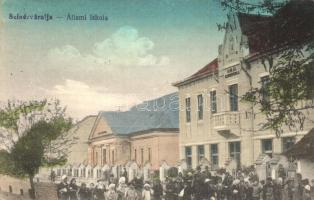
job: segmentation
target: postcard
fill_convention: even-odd
[[[0,0],[0,195],[0,199],[91,200],[152,200],[252,199],[314,199],[314,190],[314,148],[314,60],[314,0],[278,0],[110,0]]]

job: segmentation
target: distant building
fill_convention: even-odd
[[[94,116],[90,115],[91,116],[87,116],[78,122],[68,131],[67,136],[69,138],[76,138],[75,143],[68,147],[67,164],[63,167],[76,166],[82,164],[87,165],[88,163],[88,151],[87,153],[88,145],[88,140],[89,136],[94,124],[97,117],[98,116]],[[40,168],[38,176],[40,179],[45,181],[50,179],[51,172],[50,168],[43,167],[45,168]],[[61,169],[57,167],[55,168],[59,170],[56,170],[56,173],[59,177],[61,174]]]
[[[261,56],[267,55],[272,57],[275,64],[278,60],[278,53],[292,38],[288,33],[291,27],[296,28],[292,32],[298,34],[293,37],[305,41],[313,37],[313,13],[306,12],[309,6],[313,6],[314,2],[306,1],[299,2],[293,1],[279,10],[274,16],[267,16],[237,13],[229,14],[224,39],[218,50],[218,57],[194,74],[183,80],[172,84],[178,88],[180,109],[179,117],[180,125],[180,159],[186,159],[188,166],[195,168],[203,158],[207,158],[215,168],[228,166],[233,159],[238,166],[254,164],[257,159],[264,155],[279,154],[289,148],[314,126],[308,119],[304,125],[304,130],[299,130],[297,133],[286,129],[279,139],[272,130],[261,130],[261,123],[265,122],[265,117],[260,111],[258,107],[253,107],[250,103],[239,102],[239,97],[245,94],[251,88],[259,88],[264,86],[269,79],[269,62]],[[308,117],[314,117],[313,110],[309,110]],[[300,19],[299,23],[295,23],[296,19]]]
[[[87,163],[88,159],[88,155],[87,151],[88,147],[88,141],[89,135],[92,129],[94,124],[97,117],[98,116],[88,116],[83,119],[77,123],[76,123],[74,127],[69,130],[69,136],[73,136],[77,139],[73,145],[69,148],[69,152],[70,152],[67,158],[68,164],[72,164]]]
[[[93,166],[102,166],[107,165],[111,166],[118,165],[124,165],[131,161],[135,161],[139,166],[143,166],[149,162],[153,169],[158,169],[163,160],[169,165],[173,165],[179,160],[178,123],[178,98],[176,92],[150,101],[143,102],[143,103],[133,107],[129,110],[124,112],[100,112],[94,124],[89,137],[88,160],[89,164]]]

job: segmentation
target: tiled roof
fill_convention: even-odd
[[[172,85],[176,86],[179,86],[190,82],[193,81],[206,77],[217,70],[218,68],[218,59],[216,58],[213,60],[205,66],[195,73],[187,78],[181,81],[177,82]]]
[[[238,13],[238,17],[241,29],[243,34],[247,36],[250,54],[253,54],[258,52],[264,49],[267,49],[270,44],[268,44],[268,40],[270,32],[270,31],[269,27],[271,22],[271,16],[254,15],[242,13]]]
[[[301,158],[306,159],[313,160],[314,162],[314,153],[313,155],[314,149],[314,128],[313,128],[298,142],[284,153],[284,155],[289,156],[295,157],[299,159]]]
[[[179,127],[179,122],[178,97],[177,93],[173,93],[153,100],[147,101],[133,107],[129,110],[124,112],[101,112],[101,116],[105,119],[111,128],[114,134],[129,134],[147,130],[152,129],[171,129]]]
[[[304,42],[314,37],[314,1],[306,0],[292,0],[280,9],[279,9],[275,15],[271,16],[254,15],[248,14],[239,13],[238,16],[240,24],[241,29],[244,35],[248,36],[248,42],[250,54],[254,55],[258,53],[262,53],[273,49],[277,49],[291,44]]]

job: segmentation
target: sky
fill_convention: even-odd
[[[194,73],[215,58],[218,52],[218,46],[222,41],[224,34],[217,29],[217,23],[225,22],[225,15],[218,0],[70,0],[1,0],[0,45],[0,101],[5,103],[8,99],[23,100],[50,98],[57,98],[61,100],[62,105],[67,106],[67,111],[70,116],[77,119],[103,111],[125,110],[134,105],[143,101],[156,98],[178,90],[170,84],[187,77]],[[89,20],[83,21],[66,20],[68,14],[73,15],[87,15],[94,14],[107,16],[108,20],[93,21]],[[47,14],[52,16],[53,20],[13,20],[9,16],[25,15],[32,16],[36,14],[41,15]]]

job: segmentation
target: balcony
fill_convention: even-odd
[[[226,137],[234,136],[238,136],[240,120],[240,116],[238,112],[221,112],[213,115],[213,128],[216,130],[222,135]]]

